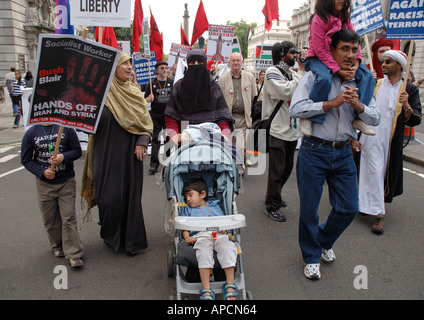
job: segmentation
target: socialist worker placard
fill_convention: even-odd
[[[52,123],[75,128],[90,133],[95,133],[97,126],[116,67],[120,55],[120,51],[109,46],[104,45],[72,35],[64,35],[42,34],[39,39],[38,50],[38,64],[35,77],[35,83],[31,101],[27,125]]]

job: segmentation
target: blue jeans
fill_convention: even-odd
[[[357,173],[349,144],[344,147],[337,149],[319,143],[304,136],[298,155],[296,167],[297,180],[300,203],[299,236],[299,243],[305,263],[319,263],[322,249],[331,249],[338,238],[354,219],[358,211],[358,194]],[[325,181],[328,186],[330,203],[332,208],[326,222],[319,224],[318,210]]]
[[[315,102],[327,101],[330,90],[331,90],[333,73],[322,61],[317,58],[308,58],[305,64],[305,70],[313,72],[316,76],[314,84],[309,97]],[[355,74],[355,81],[358,89],[359,99],[364,105],[369,105],[374,93],[374,89],[376,82],[370,70],[361,62]],[[320,124],[324,123],[325,114],[321,114],[308,119]]]

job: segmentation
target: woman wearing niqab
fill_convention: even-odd
[[[165,110],[165,120],[167,133],[174,142],[180,142],[182,129],[181,122],[187,122],[192,125],[207,122],[211,122],[215,123],[220,127],[222,134],[228,138],[230,131],[230,125],[235,121],[226,102],[219,86],[211,76],[206,66],[207,61],[207,57],[204,51],[200,49],[194,49],[187,53],[188,68],[183,78],[177,81],[174,85],[172,90],[170,99]]]
[[[90,136],[84,167],[81,195],[87,202],[88,211],[97,204],[101,226],[100,233],[101,238],[116,251],[121,247],[127,252],[135,254],[148,246],[141,202],[143,179],[143,161],[147,154],[146,150],[153,131],[153,124],[148,111],[146,102],[141,92],[133,82],[129,81],[132,69],[130,56],[122,52],[110,87],[96,133]]]

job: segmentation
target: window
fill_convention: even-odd
[[[18,57],[18,71],[19,69],[22,73],[23,72],[27,69],[26,66],[25,55],[21,54],[19,54]]]

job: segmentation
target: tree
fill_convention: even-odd
[[[240,19],[242,20],[239,22],[233,22],[227,21],[227,25],[230,25],[235,26],[235,34],[233,35],[237,36],[239,41],[242,55],[244,59],[247,58],[248,54],[248,47],[247,36],[249,28],[249,26],[244,19]],[[253,30],[256,28],[257,24],[256,22],[250,24],[252,33],[253,35]]]
[[[131,45],[130,43],[131,53],[133,50],[132,43],[132,23],[130,27],[114,27],[114,30],[117,41],[130,41]],[[143,47],[143,43],[141,40],[140,45],[141,50]]]

